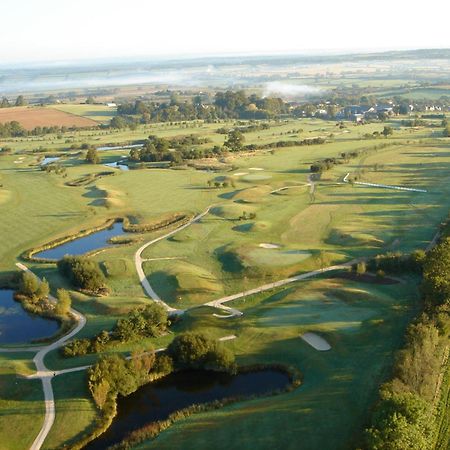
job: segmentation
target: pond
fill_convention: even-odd
[[[14,300],[14,290],[0,289],[0,344],[16,344],[29,343],[33,340],[50,336],[56,333],[59,328],[58,322],[40,317],[36,315],[27,313],[22,307],[20,303]]]
[[[128,171],[129,169],[128,165],[124,164],[120,164],[120,162],[114,162],[110,163],[105,163],[104,165],[108,167],[117,168],[124,171]]]
[[[60,259],[66,255],[80,255],[102,248],[114,245],[109,242],[110,239],[114,237],[126,234],[122,227],[122,222],[116,222],[110,228],[95,232],[86,236],[75,239],[52,248],[37,253],[32,256],[37,258],[50,259]]]
[[[161,379],[146,385],[127,397],[119,397],[117,407],[118,413],[107,431],[87,445],[84,449],[95,450],[102,450],[123,440],[129,433],[155,421],[167,419],[171,413],[194,404],[201,404],[236,396],[262,395],[278,389],[284,389],[291,381],[286,373],[271,369],[233,375],[205,370],[198,370],[175,372]]]
[[[43,166],[50,164],[59,160],[60,160],[60,157],[46,157],[41,161],[40,165]]]
[[[129,144],[131,145],[113,146],[108,146],[98,147],[97,150],[99,151],[118,150],[125,149],[129,149],[143,147],[143,144]]]

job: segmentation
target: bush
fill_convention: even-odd
[[[68,277],[74,286],[94,293],[98,293],[106,289],[106,281],[103,273],[97,263],[83,256],[65,256],[64,258],[58,261],[57,266],[59,270],[64,276]]]
[[[185,369],[189,368],[196,369],[207,369],[212,370],[234,372],[236,368],[233,354],[220,343],[212,339],[201,333],[189,332],[176,336],[167,349],[168,353],[173,359],[176,366],[181,369]]]

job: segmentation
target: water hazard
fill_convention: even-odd
[[[111,228],[95,232],[86,236],[75,239],[50,249],[39,252],[33,255],[38,258],[51,259],[60,259],[67,255],[80,255],[99,249],[113,245],[109,240],[114,237],[126,234],[122,227],[122,223],[116,221]]]
[[[286,373],[272,369],[264,370],[234,375],[203,370],[175,372],[157,381],[145,385],[129,396],[118,399],[118,413],[108,430],[84,448],[91,450],[102,450],[123,440],[129,433],[155,421],[167,419],[171,413],[194,404],[201,404],[232,397],[260,395],[279,389],[285,388],[291,381]]]
[[[48,337],[56,333],[59,327],[58,322],[40,317],[40,316],[28,313],[23,309],[20,303],[14,300],[14,290],[0,289],[0,344],[10,344],[29,343],[36,339]]]

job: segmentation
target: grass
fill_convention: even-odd
[[[292,287],[268,296],[261,296],[235,302],[236,306],[244,310],[244,317],[228,321],[206,318],[212,311],[199,311],[184,328],[203,328],[216,335],[232,332],[239,336],[230,344],[236,352],[240,364],[265,363],[278,362],[293,365],[303,372],[303,385],[293,392],[275,397],[259,399],[230,406],[212,413],[195,415],[174,425],[153,441],[146,442],[138,449],[201,448],[293,448],[311,449],[324,448],[356,448],[369,406],[375,397],[378,385],[392,360],[393,350],[400,345],[405,327],[413,312],[417,296],[413,283],[392,287],[367,285],[334,280],[315,280]],[[298,335],[306,331],[320,332],[333,347],[329,352],[319,353],[301,340]],[[366,294],[355,298],[351,289],[356,289]],[[341,293],[337,296],[328,294],[329,290]]]
[[[391,121],[396,131],[391,139],[362,139],[363,134],[381,130],[384,124],[351,125],[342,133],[333,123],[312,118],[271,124],[270,129],[245,134],[247,143],[263,143],[333,134],[326,144],[281,149],[251,154],[230,154],[225,161],[234,168],[232,172],[219,171],[214,174],[193,170],[150,169],[125,171],[95,179],[85,186],[66,186],[66,182],[102,172],[106,167],[85,164],[82,157],[67,149],[73,143],[89,142],[96,145],[130,142],[154,133],[165,137],[193,133],[208,137],[219,146],[225,138],[214,131],[225,124],[153,125],[131,130],[76,131],[60,139],[53,135],[9,140],[15,154],[0,156],[0,235],[9,237],[0,241],[0,271],[10,271],[24,250],[105,222],[107,218],[129,215],[134,223],[147,222],[174,212],[197,213],[214,204],[210,214],[187,229],[144,250],[143,257],[151,259],[172,257],[176,259],[147,261],[144,265],[145,273],[161,298],[176,306],[191,306],[326,265],[392,250],[408,251],[426,247],[447,212],[450,183],[450,144],[433,136],[427,128],[415,130],[401,128],[398,119]],[[416,299],[414,279],[405,285],[377,286],[346,281],[320,279],[237,301],[232,305],[244,311],[244,317],[227,320],[212,317],[213,308],[200,307],[189,312],[173,331],[204,330],[216,338],[235,333],[239,338],[226,344],[237,353],[240,364],[276,362],[296,365],[305,375],[304,385],[293,393],[234,405],[212,413],[196,415],[172,427],[144,448],[237,448],[297,447],[300,441],[303,448],[341,448],[343,442],[356,442],[366,413],[412,313]],[[113,246],[93,257],[106,273],[111,291],[109,297],[91,298],[72,291],[74,307],[87,315],[87,324],[77,337],[91,337],[104,329],[109,330],[130,308],[148,303],[136,276],[132,255],[141,244],[167,231],[132,235],[139,241],[126,246]],[[96,413],[90,403],[82,373],[62,376],[54,382],[58,414],[46,447],[59,448],[91,427]],[[39,381],[17,380],[26,396],[1,403],[2,421],[14,416],[19,428],[28,430],[20,436],[4,436],[11,448],[26,448],[38,431],[43,409]],[[311,162],[347,151],[366,149],[382,143],[391,144],[385,148],[362,155],[323,174],[312,197],[308,187],[291,189],[272,195],[271,190],[306,183]],[[37,166],[37,154],[30,151],[41,145],[52,152],[63,151],[67,178],[43,172]],[[8,393],[16,381],[15,374],[33,370],[29,358],[4,353],[1,360],[7,362],[3,392]],[[427,188],[427,194],[353,186],[341,182],[346,173],[359,174],[363,181]],[[98,355],[63,359],[56,350],[46,357],[48,368],[57,370],[96,362]],[[329,353],[319,353],[300,340],[299,334],[308,330],[323,334],[333,347]],[[57,287],[71,288],[51,264],[29,264],[32,269],[49,280],[53,293]],[[112,351],[127,354],[135,348],[165,347],[174,335],[115,347]],[[207,182],[215,177],[232,177],[236,187],[208,188]],[[102,163],[116,160],[128,151],[100,151]],[[232,175],[241,172],[271,178],[256,180]],[[281,249],[262,249],[260,243],[278,243]],[[239,218],[244,212],[257,214],[255,218],[244,220]]]
[[[97,417],[98,413],[87,389],[86,376],[86,372],[75,372],[56,377],[52,382],[56,399],[56,415],[54,424],[44,444],[43,448],[48,450],[60,448],[65,444],[70,443],[74,443],[86,432],[91,428],[94,421]]]
[[[17,374],[30,374],[33,365],[31,359],[33,353],[0,353],[0,441],[3,448],[10,450],[20,450],[30,447],[40,429],[44,416],[44,409],[42,385],[41,380],[28,380],[18,377]]]

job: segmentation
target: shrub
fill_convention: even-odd
[[[234,372],[236,367],[233,354],[220,343],[212,339],[201,333],[188,332],[177,336],[171,343],[167,350],[169,355],[173,358],[175,365],[182,369],[190,368],[199,369],[205,369]]]
[[[106,288],[105,277],[98,264],[94,261],[82,256],[65,256],[64,258],[58,261],[57,265],[60,272],[64,275],[69,278],[72,283],[75,287],[96,293],[100,292]]]

